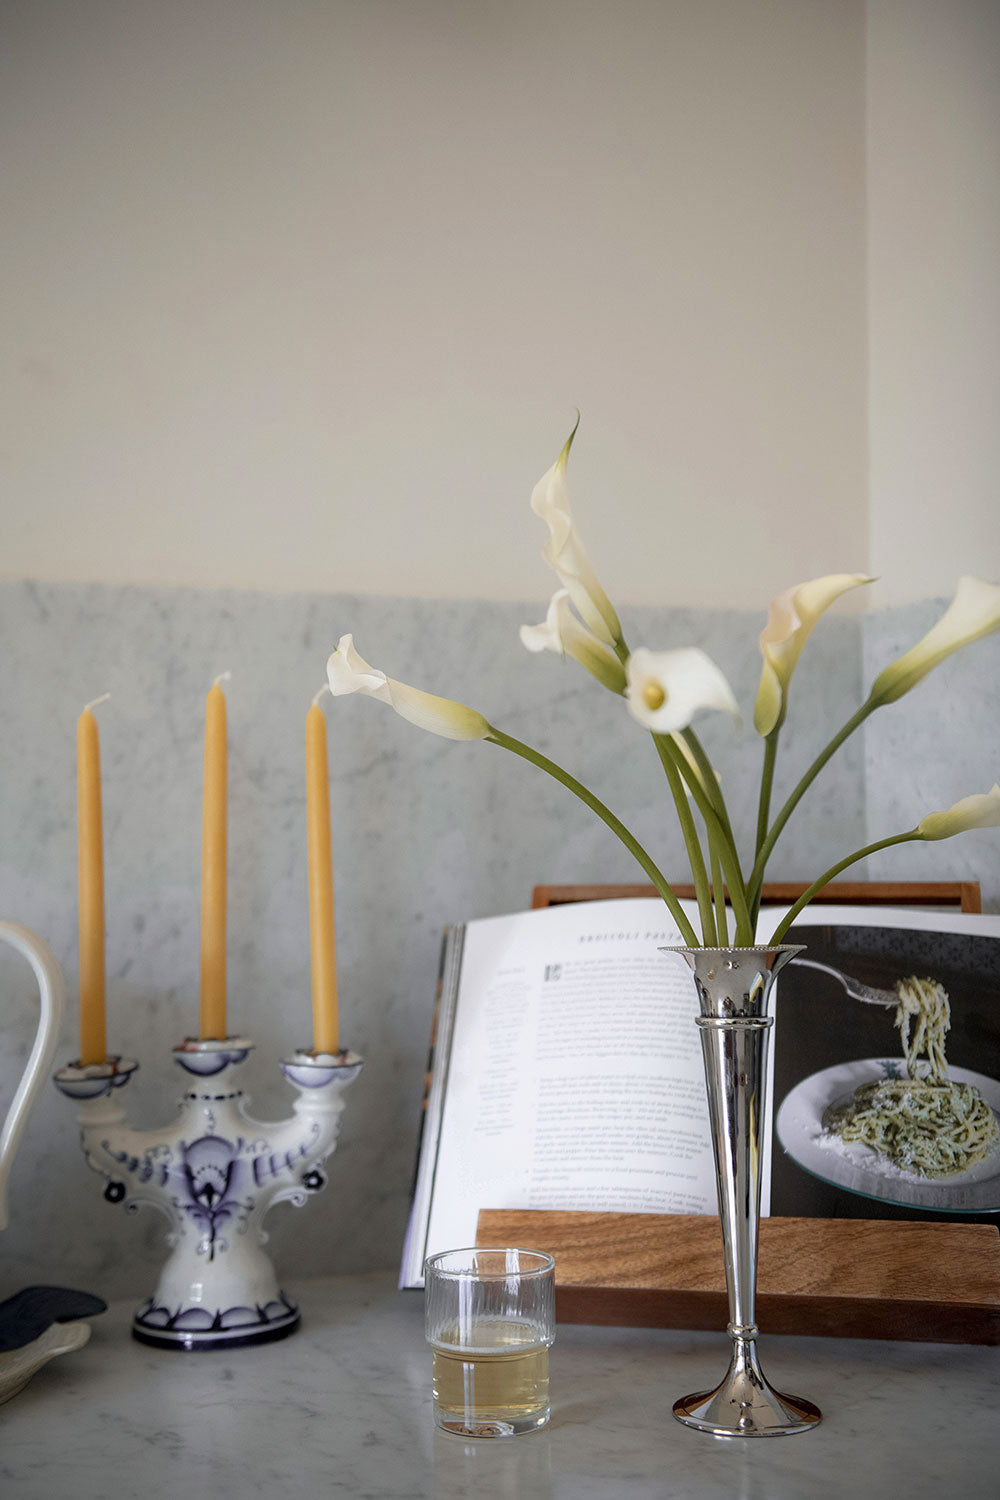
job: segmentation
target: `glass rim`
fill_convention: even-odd
[[[425,1258],[423,1269],[425,1281],[429,1275],[455,1281],[472,1278],[477,1281],[495,1281],[508,1280],[512,1277],[525,1280],[542,1277],[554,1271],[555,1261],[551,1253],[517,1246],[475,1245],[439,1251]],[[494,1271],[479,1270],[467,1265],[460,1269],[447,1269],[437,1263],[454,1256],[465,1256],[470,1257],[481,1254],[507,1255],[512,1253],[525,1257],[532,1257],[541,1263],[534,1266]]]

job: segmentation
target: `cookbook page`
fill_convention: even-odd
[[[684,960],[658,950],[682,940],[671,917],[658,898],[572,904],[468,923],[448,1057],[434,1063],[448,1068],[438,1138],[424,1147],[434,1151],[433,1181],[422,1253],[473,1243],[479,1209],[507,1207],[635,1212],[714,1213],[716,1190],[693,981]]]

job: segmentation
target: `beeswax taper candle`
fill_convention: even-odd
[[[80,1024],[80,1061],[83,1065],[106,1062],[106,1010],[104,870],[101,782],[98,725],[91,710],[110,695],[106,694],[85,706],[77,722],[78,886],[79,916]]]
[[[310,933],[314,1052],[335,1053],[339,1051],[337,985],[327,737],[325,717],[318,703],[319,692],[308,712],[306,722],[306,784]]]
[[[207,695],[205,725],[201,889],[201,941],[200,1040],[226,1038],[227,801],[227,709],[220,676]]]

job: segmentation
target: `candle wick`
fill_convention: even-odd
[[[109,700],[111,696],[111,692],[107,692],[87,703],[84,707],[83,712],[88,712],[105,701]]]
[[[321,688],[317,691],[312,700],[312,706],[318,706],[319,700],[323,695],[325,693],[330,693],[331,697],[332,693],[328,683],[324,683]]]
[[[214,680],[212,685],[213,687],[217,686],[224,681],[230,681],[232,678],[232,672],[227,670],[219,674]]]

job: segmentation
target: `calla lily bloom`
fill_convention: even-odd
[[[1000,826],[1000,784],[995,783],[989,793],[971,795],[961,799],[948,810],[929,814],[917,825],[916,832],[919,837],[928,840],[940,840],[972,829]]]
[[[522,625],[520,629],[520,640],[528,650],[534,652],[550,650],[562,655],[569,654],[578,661],[609,689],[620,694],[624,694],[626,682],[625,670],[619,658],[580,621],[572,610],[569,591],[561,588],[552,596],[545,621],[535,626]]]
[[[790,588],[775,598],[770,605],[767,623],[759,638],[764,664],[754,712],[754,722],[759,735],[765,737],[781,726],[785,716],[787,687],[803,647],[819,617],[843,594],[852,588],[874,581],[868,575],[844,573],[824,576]]]
[[[488,721],[478,712],[461,704],[400,683],[371,667],[355,650],[352,634],[344,634],[327,662],[328,685],[332,695],[339,696],[359,692],[389,704],[401,716],[421,728],[453,740],[485,739],[492,731]]]
[[[682,648],[656,653],[640,647],[629,655],[627,666],[627,698],[630,711],[639,723],[654,733],[672,733],[686,728],[699,709],[715,709],[728,712],[739,718],[740,714],[734,695],[721,671],[704,652],[697,648]]]
[[[575,426],[556,462],[536,485],[531,498],[531,509],[549,526],[550,536],[543,549],[543,556],[567,590],[581,618],[597,637],[611,646],[622,640],[622,631],[618,616],[598,580],[577,533],[571,515],[566,477],[569,453],[577,430]]]
[[[906,693],[943,660],[962,647],[1000,629],[1000,587],[970,576],[963,576],[959,581],[954,599],[944,614],[926,635],[904,655],[884,669],[873,685],[868,701],[873,707],[895,701]]]

